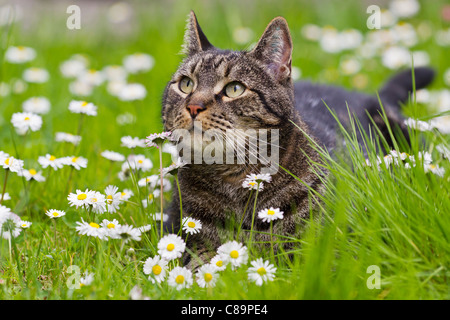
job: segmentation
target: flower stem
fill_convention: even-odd
[[[182,227],[181,224],[183,216],[182,209],[182,199],[180,187],[178,178],[178,174],[175,174],[175,178],[177,186],[179,197],[180,214],[180,230],[179,230],[180,232]]]
[[[6,187],[8,176],[10,170],[8,168],[6,171],[3,187],[2,195],[0,199],[0,205],[2,204],[5,192],[6,192]]]
[[[252,216],[252,220],[250,233],[249,246],[249,250],[251,247],[253,235],[254,222],[255,218],[256,206],[259,190],[260,183],[258,181],[257,189],[256,191],[254,204]]]
[[[270,224],[270,238],[271,250],[271,254],[272,262],[274,262],[274,256],[273,239],[273,222],[271,219]]]
[[[163,175],[162,168],[163,170],[162,157],[162,145],[160,145],[158,149],[159,150],[160,166],[160,205],[161,215],[160,226],[161,224],[160,231],[160,238],[164,237],[163,236]]]
[[[245,217],[247,208],[253,193],[253,188],[250,193],[249,197],[245,206],[244,209],[239,226],[238,231],[236,237],[236,241],[239,241],[239,237],[242,227],[243,221]]]

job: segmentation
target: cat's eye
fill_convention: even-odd
[[[245,90],[245,86],[242,83],[238,82],[232,82],[225,86],[225,93],[228,97],[233,98],[239,97],[239,96],[243,94]]]
[[[188,94],[192,92],[193,91],[194,83],[191,78],[184,76],[179,83],[179,89],[184,93]]]

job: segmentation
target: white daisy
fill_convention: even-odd
[[[23,102],[22,107],[25,112],[37,114],[45,114],[49,112],[51,107],[50,101],[47,98],[43,97],[31,97]]]
[[[414,129],[420,131],[431,131],[433,128],[433,126],[428,122],[423,121],[414,119],[413,118],[409,118],[404,121],[405,125],[406,125],[412,129]]]
[[[25,69],[22,76],[24,80],[30,83],[44,83],[48,81],[50,77],[50,75],[48,71],[42,68],[37,68],[35,67],[31,68]]]
[[[161,178],[157,175],[153,175],[140,179],[138,182],[138,186],[143,187],[147,185],[150,185],[152,189],[153,188],[155,187],[158,179],[160,179]]]
[[[210,288],[214,287],[217,281],[218,277],[219,277],[217,273],[218,269],[213,265],[209,264],[205,264],[199,268],[196,274],[196,280],[198,284],[201,288],[206,288],[204,287]]]
[[[231,263],[232,267],[238,267],[242,264],[246,264],[248,259],[247,247],[242,245],[243,244],[236,241],[230,241],[220,246],[217,251],[225,261]]]
[[[71,59],[62,62],[59,67],[61,74],[66,78],[76,78],[80,76],[86,69],[86,64],[84,61],[76,59]]]
[[[264,282],[273,281],[277,269],[271,264],[267,261],[263,261],[262,257],[257,259],[251,262],[252,267],[249,267],[247,271],[249,280],[255,282],[256,285],[261,286]]]
[[[168,285],[174,287],[178,290],[180,290],[184,288],[189,288],[193,283],[193,281],[192,272],[188,269],[184,267],[175,267],[169,272],[168,281]]]
[[[106,231],[102,228],[100,228],[100,225],[94,222],[89,223],[85,222],[82,217],[82,222],[76,222],[77,226],[76,229],[80,235],[85,235],[89,236],[96,237],[102,240],[107,240],[107,238]]]
[[[438,176],[443,177],[445,173],[445,169],[437,165],[431,164],[424,164],[425,173],[430,171],[434,174]]]
[[[264,189],[264,185],[263,183],[259,183],[259,186],[258,183],[256,181],[252,180],[247,180],[247,179],[243,181],[242,186],[243,188],[251,190],[258,190],[260,191]]]
[[[39,130],[41,127],[43,122],[41,116],[38,115],[33,113],[25,112],[18,112],[20,113],[15,113],[12,115],[11,122],[16,129],[21,133],[25,133],[29,130],[34,132]]]
[[[153,283],[157,282],[160,283],[164,281],[166,277],[168,266],[167,268],[168,262],[168,261],[164,259],[163,259],[158,255],[152,258],[150,256],[144,263],[143,270],[144,274],[149,275],[148,279]]]
[[[179,169],[185,166],[188,163],[184,162],[181,158],[179,158],[176,163],[172,163],[171,165],[167,167],[162,169],[163,176],[164,175],[168,174],[175,175],[177,174]]]
[[[61,162],[65,165],[71,166],[75,168],[76,170],[80,170],[82,168],[86,168],[87,166],[88,161],[86,158],[79,156],[78,157],[74,156],[68,156],[70,157],[65,157],[61,158]]]
[[[151,55],[143,53],[137,53],[130,55],[126,56],[123,60],[123,64],[126,70],[127,71],[132,74],[143,72],[151,70],[154,64],[154,59]]]
[[[108,211],[110,213],[115,213],[119,208],[119,206],[121,202],[121,194],[122,193],[118,192],[118,187],[111,185],[110,185],[105,188],[106,200]]]
[[[125,136],[121,138],[122,146],[132,149],[138,147],[145,147],[145,140],[138,137]]]
[[[109,81],[106,88],[109,94],[110,94],[117,97],[121,93],[122,89],[128,84],[124,81],[120,80],[112,80],[114,81]]]
[[[147,198],[142,200],[142,206],[145,208],[149,207],[148,206],[148,204],[152,204],[154,201],[154,200],[156,197],[154,193],[151,193],[146,197]]]
[[[264,209],[258,212],[258,217],[264,221],[262,222],[270,222],[277,219],[283,219],[283,211],[279,211],[281,210],[279,208],[275,208],[271,207],[268,209]]]
[[[42,176],[42,171],[39,171],[39,172],[34,169],[31,169],[27,170],[23,169],[17,174],[20,176],[24,176],[27,181],[34,180],[38,182],[42,182],[46,180],[44,176]]]
[[[3,201],[10,200],[11,198],[9,194],[10,193],[5,192],[3,195]],[[2,200],[1,196],[2,198],[1,192],[0,195],[0,200]]]
[[[262,182],[266,183],[270,183],[272,178],[270,174],[251,174],[246,176],[246,180],[258,182],[256,183],[262,183]]]
[[[87,114],[85,115],[96,116],[97,114],[97,107],[93,103],[84,101],[72,100],[69,104],[69,110],[74,113]]]
[[[428,165],[432,163],[432,156],[429,152],[425,151],[424,152],[420,151],[418,153],[418,158],[423,160],[424,165]]]
[[[149,214],[150,218],[154,220],[155,221],[161,221],[161,214],[160,212],[156,212],[156,213]],[[168,220],[168,216],[169,218],[168,214],[163,214],[163,222],[169,221]]]
[[[69,84],[69,90],[73,95],[82,97],[86,97],[92,95],[93,91],[93,86],[85,82],[80,81],[76,80],[78,81],[74,81]]]
[[[89,204],[89,199],[93,197],[95,191],[91,191],[87,189],[83,192],[83,191],[77,189],[75,193],[69,193],[68,198],[70,206],[74,206],[77,208],[83,206],[87,207]]]
[[[80,277],[80,288],[84,286],[86,286],[91,285],[94,280],[94,274],[86,271],[83,275],[83,277]]]
[[[193,218],[188,217],[184,217],[182,220],[182,228],[186,233],[190,234],[194,234],[199,233],[202,227],[202,225],[201,221]]]
[[[222,271],[225,270],[228,263],[228,260],[224,259],[223,258],[220,254],[218,254],[210,260],[210,265],[213,265],[218,271]]]
[[[138,229],[141,233],[145,233],[151,230],[152,226],[153,225],[149,224],[147,225],[143,225],[145,226],[138,227]]]
[[[128,201],[133,195],[134,197],[134,194],[132,190],[128,189],[124,189],[120,194],[120,200],[123,201]]]
[[[55,170],[57,170],[63,167],[64,163],[61,160],[61,158],[57,158],[54,156],[50,154],[46,154],[45,156],[41,156],[38,158],[38,162],[44,169],[48,167],[49,166],[53,168]]]
[[[139,155],[130,155],[127,160],[131,168],[135,168],[139,170],[146,171],[148,171],[153,168],[153,164],[151,160],[147,158],[143,155],[141,154],[137,154]]]
[[[21,218],[9,210],[5,210],[6,207],[0,206],[0,236],[7,240],[9,239],[18,237],[22,231],[21,226]]]
[[[6,50],[5,55],[5,60],[11,63],[18,64],[19,64],[31,61],[36,58],[36,52],[33,48],[22,46],[11,46]]]
[[[127,72],[124,67],[123,67],[119,65],[108,65],[110,66],[105,66],[102,71],[103,74],[107,81],[125,81],[128,75]]]
[[[100,226],[104,229],[107,236],[113,239],[120,239],[119,230],[121,226],[117,220],[115,219],[114,219],[111,221],[105,219],[101,222]]]
[[[88,204],[93,207],[92,208],[93,213],[102,214],[107,211],[106,206],[106,200],[105,196],[101,193],[96,191],[93,191],[88,198]]]
[[[156,133],[152,134],[147,137],[146,138],[145,142],[148,147],[155,147],[159,148],[166,140],[171,141],[171,132],[164,132],[160,133]]]
[[[116,161],[120,162],[125,160],[125,156],[117,152],[111,151],[106,150],[101,153],[101,156],[111,161]]]
[[[79,76],[77,77],[77,81],[83,83],[84,83],[90,86],[98,86],[104,82],[105,78],[102,72],[97,70],[91,69],[87,69],[89,70],[83,70]]]
[[[46,215],[52,219],[60,218],[61,217],[65,215],[66,215],[65,211],[61,210],[51,209],[45,212]]]
[[[23,166],[24,164],[23,160],[20,160],[8,155],[6,156],[4,155],[0,157],[0,165],[2,165],[4,169],[7,169],[11,171],[11,172],[15,172],[17,173],[23,170]]]
[[[186,245],[182,238],[174,234],[170,234],[161,238],[157,245],[158,249],[158,254],[163,258],[167,260],[174,260],[172,259],[180,258],[185,250]]]
[[[119,237],[125,242],[123,243],[127,243],[132,240],[137,241],[141,241],[141,233],[139,229],[132,226],[126,225],[121,225],[121,226],[117,228]]]
[[[32,222],[27,221],[23,221],[22,219],[21,224],[22,225],[20,225],[22,229],[26,229],[30,227],[32,224]]]
[[[123,86],[122,87],[118,93],[118,98],[123,101],[130,101],[141,100],[145,98],[147,94],[147,90],[146,89],[142,84],[137,83],[133,83],[131,84],[127,84]]]
[[[75,135],[69,133],[61,132],[56,132],[55,137],[55,141],[60,142],[67,142],[77,145],[79,144],[82,138],[81,136]]]

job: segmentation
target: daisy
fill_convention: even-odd
[[[133,190],[132,192],[130,189],[124,189],[120,194],[120,200],[123,201],[127,201],[133,196],[134,196]]]
[[[184,217],[182,221],[183,230],[187,233],[190,234],[194,234],[199,233],[202,227],[202,225],[201,221],[193,218],[188,217]]]
[[[25,112],[18,112],[20,113],[15,113],[12,115],[11,122],[15,128],[21,132],[25,133],[29,130],[34,132],[39,130],[41,127],[43,122],[41,117],[40,116],[33,113]]]
[[[45,114],[49,112],[51,107],[50,101],[47,98],[43,97],[33,97],[28,99],[23,102],[22,107],[25,112],[37,114]]]
[[[148,136],[145,141],[147,146],[150,147],[156,147],[158,148],[167,140],[171,141],[171,132],[163,132],[161,133],[155,133]]]
[[[154,193],[150,193],[147,198],[142,200],[142,204],[144,208],[147,208],[148,204],[152,204],[155,198],[155,197]]]
[[[109,81],[125,81],[128,75],[127,72],[124,67],[123,67],[119,65],[108,65],[110,66],[105,66],[102,71],[102,74],[103,72],[105,78]]]
[[[128,101],[141,100],[145,98],[147,94],[147,91],[145,87],[141,84],[137,83],[123,85],[117,95],[120,100],[124,101]]]
[[[108,211],[110,213],[115,213],[119,208],[119,206],[121,202],[121,194],[122,193],[118,192],[118,187],[111,185],[110,185],[105,188],[106,200]]]
[[[63,167],[64,163],[62,162],[60,158],[56,158],[55,156],[48,154],[44,155],[46,156],[40,156],[38,159],[39,164],[45,169],[46,168],[49,166],[53,168],[55,170],[57,170]]]
[[[249,174],[251,175],[247,175],[246,180],[252,180],[258,183],[263,183],[261,182],[269,183],[271,182],[271,178],[272,179],[270,174]]]
[[[249,280],[255,282],[256,285],[261,286],[264,282],[273,281],[277,269],[271,264],[269,264],[269,261],[265,261],[264,262],[262,258],[258,258],[258,259],[251,262],[252,267],[249,267],[247,271]]]
[[[145,140],[138,137],[125,136],[121,138],[122,146],[132,149],[138,147],[145,147]]]
[[[418,158],[422,160],[423,158],[423,161],[424,165],[428,165],[431,164],[432,160],[432,155],[428,152],[427,151],[423,152],[419,151],[418,154]]]
[[[411,59],[411,55],[408,49],[405,48],[400,46],[392,46],[385,50],[382,54],[382,64],[386,67],[392,70],[408,65]]]
[[[196,274],[196,279],[198,284],[201,288],[205,288],[206,287],[210,288],[214,287],[218,278],[217,272],[217,268],[213,265],[209,264],[206,264],[201,267],[198,270]]]
[[[74,206],[77,208],[83,206],[87,207],[89,204],[89,199],[93,197],[95,191],[91,191],[87,189],[83,192],[83,191],[77,189],[75,193],[69,193],[68,198],[70,206]]]
[[[210,260],[210,265],[213,265],[218,271],[222,271],[225,270],[228,263],[229,262],[225,259],[219,254],[218,254]]]
[[[242,264],[246,264],[248,259],[247,247],[244,246],[236,241],[230,241],[220,246],[217,251],[225,261],[231,263],[232,267],[238,267]]]
[[[20,176],[24,176],[27,181],[34,180],[38,182],[42,182],[46,180],[45,177],[42,176],[42,171],[37,172],[35,169],[30,169],[28,170],[22,170],[17,174]]]
[[[78,81],[74,81],[69,84],[69,90],[73,95],[82,97],[86,97],[92,95],[93,91],[93,86],[92,86],[87,83],[83,82],[76,80]]]
[[[437,165],[431,164],[425,164],[424,167],[426,173],[430,171],[434,174],[438,176],[443,177],[445,173],[445,169]]]
[[[158,254],[163,258],[167,260],[172,260],[178,258],[180,258],[185,250],[185,243],[182,238],[174,234],[170,234],[161,238],[157,245],[158,249]]]
[[[153,168],[153,164],[151,160],[145,157],[144,155],[139,154],[137,155],[130,155],[128,158],[128,163],[129,161],[131,167],[140,170],[144,171],[148,171]]]
[[[12,172],[19,172],[23,170],[23,166],[24,164],[23,160],[16,159],[13,157],[8,155],[6,156],[0,157],[0,165],[2,165],[4,169],[7,169],[11,171]]]
[[[69,133],[61,132],[56,132],[55,137],[55,141],[60,142],[67,142],[77,145],[79,144],[82,138],[81,136],[75,135]]]
[[[106,88],[109,94],[110,94],[113,96],[119,96],[119,95],[124,87],[128,85],[127,84],[125,81],[119,80],[112,80],[114,81],[109,81]]]
[[[126,56],[123,60],[123,64],[126,70],[127,71],[132,74],[143,72],[151,70],[154,64],[154,59],[151,55],[143,53],[137,53],[130,55]]]
[[[61,162],[62,161],[64,165],[73,166],[76,170],[80,170],[82,168],[86,168],[87,166],[88,161],[86,158],[79,156],[80,157],[71,156],[69,157],[65,157],[61,158]]]
[[[107,236],[113,239],[120,239],[119,230],[121,226],[117,220],[115,219],[114,219],[111,221],[105,219],[101,222],[100,226],[104,229]]]
[[[143,225],[145,226],[138,227],[138,230],[142,233],[144,233],[150,231],[152,227],[153,226],[149,224],[147,225]]]
[[[184,267],[175,267],[169,272],[168,281],[169,286],[175,287],[178,291],[184,288],[189,288],[193,283],[193,281],[192,272],[188,269]]]
[[[269,207],[271,208],[269,209],[264,209],[258,212],[258,217],[264,221],[262,222],[270,222],[277,219],[283,219],[283,211],[279,211],[281,210],[278,208]]]
[[[76,78],[80,76],[86,69],[86,64],[84,61],[75,59],[71,59],[62,62],[59,67],[61,74],[66,78]]]
[[[120,162],[125,160],[125,156],[117,152],[111,151],[106,150],[101,153],[101,156],[111,161],[116,161]]]
[[[148,279],[153,283],[157,282],[160,283],[164,281],[166,277],[168,261],[164,259],[163,259],[158,255],[152,258],[150,256],[144,263],[143,270],[144,274],[149,275]]]
[[[96,237],[102,240],[107,240],[107,236],[105,230],[101,228],[100,229],[100,225],[94,222],[89,223],[85,222],[82,217],[82,222],[76,222],[77,225],[76,230],[78,231],[79,235],[86,235]]]
[[[120,238],[121,239],[126,243],[130,241],[131,240],[137,241],[141,241],[141,233],[138,229],[128,225],[123,225],[119,227],[118,226],[118,231],[117,231]]]
[[[246,189],[253,190],[258,190],[260,191],[264,189],[264,184],[262,183],[258,184],[256,181],[252,180],[244,180],[242,184],[242,187]]]
[[[22,225],[20,225],[22,229],[26,229],[30,227],[32,224],[32,222],[27,221],[23,221],[22,219],[21,224]]]
[[[10,193],[5,192],[3,195],[3,199],[1,199],[1,192],[0,195],[0,200],[7,201],[5,200],[10,200],[11,198],[9,194]]]
[[[60,218],[66,214],[65,211],[61,210],[51,209],[45,212],[46,215],[52,219]]]
[[[161,213],[159,212],[155,212],[157,213],[151,214],[149,215],[151,219],[153,219],[155,221],[161,221]],[[164,222],[168,221],[169,216],[167,215],[169,214],[163,214],[163,222]]]
[[[157,175],[153,175],[140,179],[138,182],[138,186],[143,187],[147,185],[149,185],[153,188],[155,187],[158,179],[160,179],[161,178]]]
[[[171,165],[167,167],[162,169],[163,176],[164,175],[168,174],[175,175],[177,174],[179,169],[185,166],[188,163],[184,162],[181,158],[179,158],[176,163],[172,163]]]
[[[404,122],[409,128],[414,129],[420,131],[430,131],[433,129],[432,125],[428,122],[423,121],[414,119],[413,118],[409,118],[404,121]]]
[[[93,191],[87,199],[88,199],[88,204],[93,207],[92,208],[93,213],[102,214],[107,211],[106,210],[106,199],[104,195],[99,192],[95,191]]]
[[[0,236],[7,240],[13,238],[15,238],[19,236],[21,232],[21,218],[12,212],[3,210],[0,206],[0,212],[3,211],[3,212],[0,216]]]
[[[22,76],[24,80],[30,83],[43,83],[47,82],[50,76],[49,72],[46,70],[42,68],[38,68],[32,67],[34,68],[29,68],[24,71]]]
[[[80,279],[80,288],[84,286],[86,286],[91,285],[94,280],[94,274],[86,271]]]
[[[11,212],[10,208],[6,207],[7,206],[0,205],[0,219],[5,215],[10,213]]]
[[[97,114],[97,107],[93,103],[84,101],[72,100],[69,104],[69,111],[76,113],[84,114],[92,116],[96,116]]]
[[[88,69],[90,70],[85,70],[81,72],[81,74],[77,77],[77,81],[86,84],[90,86],[98,86],[103,83],[105,79],[103,73],[100,71],[92,69]]]
[[[11,46],[6,50],[5,55],[5,60],[11,63],[18,64],[20,64],[28,62],[33,60],[36,56],[36,52],[33,48],[22,46]]]

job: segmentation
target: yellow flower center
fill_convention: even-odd
[[[27,224],[22,224],[22,227],[27,227]]]
[[[58,217],[59,215],[59,213],[58,212],[54,212],[51,214],[55,217]]]
[[[93,222],[92,221],[89,225],[94,228],[95,228],[99,229],[101,227],[99,225]]]
[[[25,47],[23,46],[18,46],[17,48],[21,51],[25,50]]]
[[[77,197],[78,200],[85,200],[87,197],[87,195],[83,193],[81,195],[80,193]]]
[[[31,119],[29,117],[25,117],[24,120],[27,121]]]
[[[156,266],[153,266],[152,270],[153,274],[158,275],[162,272],[162,268],[158,265],[154,265]]]
[[[97,202],[97,198],[93,198],[92,197],[91,202]]]
[[[86,107],[88,104],[88,102],[84,101],[82,101],[81,106],[82,107]]]
[[[435,169],[437,167],[435,165],[431,164],[429,166],[431,169]]]
[[[234,259],[237,259],[239,256],[239,254],[237,250],[234,250],[230,252],[230,257]]]
[[[187,223],[189,224],[187,224],[189,228],[195,228],[195,223],[191,221],[189,222]]]
[[[10,158],[6,158],[4,162],[7,166],[8,164],[9,166]]]
[[[249,185],[253,186],[257,183],[254,182],[250,182]]]
[[[265,269],[265,268],[262,267],[258,269],[257,272],[260,276],[262,276],[266,274],[267,273]]]
[[[125,192],[121,192],[121,196],[125,196],[127,194]]]
[[[208,273],[205,273],[204,275],[204,279],[206,282],[210,282],[213,278],[212,274]]]
[[[175,282],[179,284],[183,284],[184,282],[184,276],[180,275],[178,275],[175,280]]]
[[[107,226],[108,229],[112,229],[115,228],[115,224],[111,223],[110,222]]]
[[[76,163],[78,158],[79,157],[73,157],[72,159],[72,163]]]
[[[53,161],[57,158],[55,156],[51,155],[49,158],[50,161]]]
[[[223,262],[224,261],[220,260],[216,262],[216,266],[218,267],[222,267],[223,266]]]
[[[269,209],[267,213],[267,214],[272,216],[273,215],[276,213],[274,212],[276,211],[272,210]]]
[[[30,168],[29,173],[34,176],[35,174],[36,176],[37,172],[35,169],[31,169]]]
[[[151,200],[155,197],[154,196],[153,194],[149,194],[148,199]]]
[[[113,199],[112,195],[109,195],[105,198],[108,199],[108,204],[110,204],[114,201],[112,201]]]
[[[143,160],[138,160],[138,163],[141,164],[143,163]]]
[[[169,244],[168,244],[166,249],[169,251],[170,251],[174,250],[175,246],[175,245],[171,243]]]

